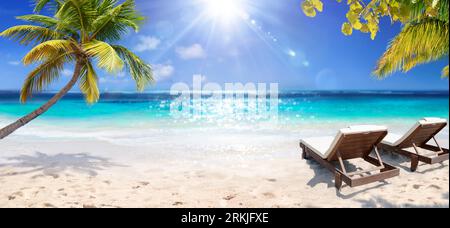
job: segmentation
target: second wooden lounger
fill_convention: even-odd
[[[400,170],[388,164],[383,162],[377,149],[377,146],[388,133],[387,128],[380,126],[354,126],[340,130],[336,137],[324,137],[304,139],[299,143],[303,153],[302,155],[304,159],[312,158],[335,174],[335,184],[336,188],[341,189],[343,182],[352,187],[359,186],[374,182],[385,180],[399,175]],[[365,170],[361,170],[353,172],[347,172],[344,162],[346,160],[361,158],[375,167]],[[369,155],[373,152],[375,152],[376,158]],[[337,167],[334,163],[338,163]]]
[[[385,151],[396,153],[408,157],[411,161],[411,166],[410,168],[412,172],[416,171],[419,163],[419,161],[428,164],[433,164],[440,163],[449,159],[449,150],[440,146],[438,142],[435,138],[436,135],[447,126],[447,120],[439,118],[424,118],[416,123],[405,135],[398,135],[389,133],[387,137],[380,143],[379,148]],[[436,146],[429,145],[428,142],[433,140]]]

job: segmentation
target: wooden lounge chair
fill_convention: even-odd
[[[374,182],[385,180],[399,175],[400,170],[388,164],[383,162],[378,151],[377,146],[388,132],[386,127],[376,126],[354,126],[340,130],[336,137],[325,137],[304,139],[300,141],[300,146],[303,152],[302,155],[303,159],[312,158],[335,174],[335,185],[337,189],[341,189],[343,181],[351,187],[359,186]],[[351,160],[357,158],[361,158],[375,167],[372,168],[348,173],[343,160]],[[375,151],[376,158],[369,155]],[[338,167],[334,164],[338,162]]]
[[[448,149],[442,148],[437,141],[435,137],[441,130],[447,126],[447,122],[445,119],[435,118],[426,118],[419,121],[405,134],[403,136],[389,133],[384,140],[380,143],[379,148],[385,151],[397,153],[410,158],[411,162],[411,172],[416,172],[419,162],[420,161],[429,164],[434,164],[442,162],[449,159],[449,153]],[[427,144],[432,138],[436,146],[433,146]]]

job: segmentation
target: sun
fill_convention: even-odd
[[[223,24],[230,24],[235,21],[244,17],[245,17],[245,13],[243,5],[241,0],[202,0],[205,8],[206,15],[210,18],[214,20]]]

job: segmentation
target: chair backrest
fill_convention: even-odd
[[[388,130],[385,126],[362,125],[360,126],[354,126],[340,130],[331,148],[331,151],[328,157],[328,161],[338,161],[338,151],[342,158],[345,159],[362,158],[369,155],[373,151],[374,147],[378,145],[384,138],[388,134]]]
[[[433,118],[426,118],[417,122],[415,126],[408,131],[408,133],[403,136],[397,143],[399,148],[405,148],[412,147],[414,143],[417,146],[422,146],[427,143],[443,129],[447,126],[447,122],[445,119]]]

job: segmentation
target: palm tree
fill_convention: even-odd
[[[401,32],[391,42],[387,50],[380,59],[374,72],[377,77],[383,78],[399,70],[407,72],[418,65],[441,59],[449,55],[449,4],[448,0],[418,0],[414,1],[408,0],[398,0],[403,4],[408,4],[408,8],[410,12],[409,20],[404,26]],[[448,78],[449,74],[449,66],[447,65],[442,72],[442,77]]]
[[[49,101],[33,112],[0,130],[0,139],[4,138],[41,115],[47,111],[62,98],[78,83],[80,90],[84,95],[87,102],[91,104],[99,101],[100,93],[98,87],[98,77],[93,63],[95,62],[97,67],[111,73],[121,72],[125,67],[135,82],[138,90],[142,91],[154,81],[151,67],[135,54],[123,46],[110,44],[121,39],[123,35],[127,33],[130,28],[137,31],[144,18],[136,12],[134,0],[127,0],[120,4],[117,0],[55,0],[48,9],[54,9],[55,13],[52,17],[36,14],[21,16],[17,19],[33,23],[33,25],[22,25],[12,27],[2,32],[0,36],[6,37],[16,40],[25,45],[32,44],[37,44],[22,60],[25,65],[36,63],[40,64],[27,76],[20,94],[20,100],[24,103],[35,93],[43,90],[60,77],[61,72],[66,64],[70,63],[75,66],[73,75],[69,82],[56,94]],[[35,12],[39,13],[45,6],[49,4],[50,0],[36,0]]]

